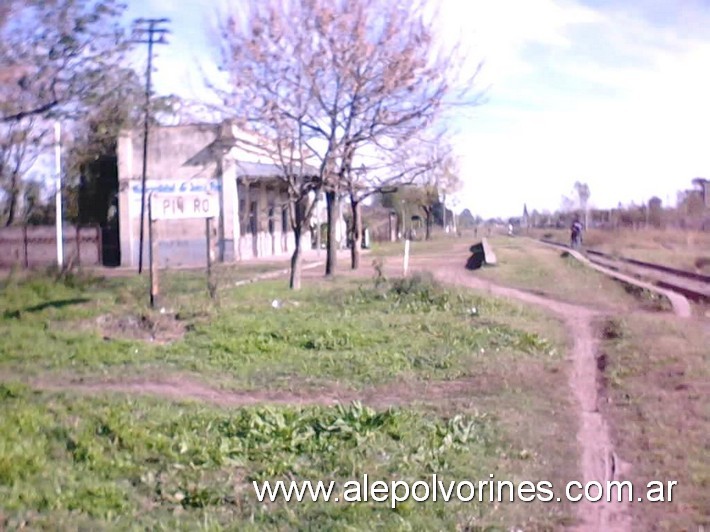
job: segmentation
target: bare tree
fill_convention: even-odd
[[[11,3],[7,9],[9,14],[0,21],[0,51],[1,64],[19,90],[13,100],[6,103],[0,111],[0,122],[13,122],[29,116],[45,116],[49,111],[81,112],[77,104],[97,94],[101,87],[101,81],[116,63],[128,45],[118,21],[124,7],[117,0],[100,0],[96,2],[85,0],[28,0]]]
[[[5,227],[13,224],[17,218],[23,192],[23,186],[22,177],[37,159],[47,130],[37,127],[35,117],[28,117],[21,120],[6,124],[1,127],[0,142],[0,192],[4,197],[2,213]]]
[[[86,106],[101,100],[104,88],[103,81],[127,46],[117,20],[123,8],[116,0],[27,0],[4,3],[0,11],[0,185],[6,204],[6,224],[13,224],[22,190],[22,176],[32,164],[48,128],[48,119],[82,116]]]
[[[697,177],[692,180],[692,184],[700,190],[703,202],[705,208],[710,208],[710,180],[702,177]]]
[[[333,275],[336,267],[335,222],[339,197],[359,181],[354,170],[355,158],[366,146],[375,146],[380,150],[392,150],[431,127],[449,103],[477,103],[478,97],[470,97],[474,73],[458,93],[450,65],[458,65],[454,50],[436,55],[433,30],[425,21],[423,6],[415,2],[376,0],[272,0],[239,7],[232,15],[224,17],[221,28],[222,65],[229,77],[230,88],[223,95],[232,115],[260,125],[255,128],[273,132],[273,120],[294,122],[289,129],[302,135],[302,142],[312,156],[326,197],[328,223],[326,275]]]
[[[297,290],[301,288],[302,260],[302,237],[307,231],[321,186],[318,170],[307,163],[312,158],[305,145],[303,128],[296,122],[281,119],[278,115],[266,120],[267,115],[263,115],[265,120],[256,131],[249,132],[244,129],[236,134],[232,140],[234,144],[251,153],[272,160],[280,170],[276,177],[287,189],[287,204],[282,206],[288,209],[289,223],[294,235],[294,249],[291,259],[289,285],[291,289]],[[269,137],[260,136],[267,132]]]
[[[343,174],[342,184],[350,203],[352,219],[350,230],[351,250],[351,269],[358,269],[360,262],[360,251],[363,232],[361,211],[362,203],[372,195],[396,190],[414,184],[438,163],[433,158],[422,156],[428,152],[425,148],[436,144],[440,139],[426,141],[416,138],[394,149],[373,151],[374,145],[362,150],[357,160],[362,162],[353,169],[349,166]],[[365,151],[371,152],[369,157],[362,156]]]
[[[425,214],[425,239],[430,240],[434,213],[437,208],[441,208],[444,213],[446,208],[442,200],[442,195],[451,194],[457,192],[462,184],[459,174],[458,160],[454,156],[450,147],[444,146],[435,146],[429,157],[429,162],[418,180],[419,188],[415,198]]]

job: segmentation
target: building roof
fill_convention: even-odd
[[[262,178],[279,177],[283,175],[284,171],[280,165],[258,162],[234,161],[237,171],[238,177]],[[318,170],[315,168],[307,165],[303,168],[306,175],[313,176],[318,175]]]

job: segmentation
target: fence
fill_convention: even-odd
[[[56,264],[57,260],[56,243],[56,230],[54,226],[24,226],[20,227],[8,227],[0,229],[0,267],[10,267],[33,268],[44,267]],[[64,225],[63,230],[64,263],[85,266],[101,265],[102,261],[102,235],[100,227],[81,227]]]

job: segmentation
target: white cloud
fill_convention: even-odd
[[[499,82],[493,87],[490,106],[479,111],[459,140],[464,176],[468,181],[462,202],[484,216],[520,214],[524,202],[531,208],[558,208],[562,194],[568,194],[576,179],[589,183],[594,203],[605,207],[621,201],[643,201],[654,195],[675,197],[675,190],[688,187],[693,176],[710,174],[706,145],[710,108],[706,102],[710,89],[710,77],[703,74],[710,62],[710,42],[700,42],[668,27],[660,28],[617,12],[597,12],[568,3],[538,0],[523,3],[531,9],[515,14],[519,24],[505,24],[507,14],[514,12],[509,1],[488,11],[480,10],[471,25],[490,29],[491,35],[502,25],[501,34],[491,37],[499,65],[493,67]]]
[[[486,64],[484,76],[487,82],[502,83],[509,79],[534,72],[534,66],[527,63],[522,56],[525,47],[532,44],[560,47],[568,47],[571,43],[567,30],[572,26],[597,22],[600,16],[591,9],[573,4],[561,3],[550,0],[507,0],[462,2],[458,0],[443,0],[440,5],[443,34],[464,38],[466,47],[471,50],[473,55],[483,58]]]

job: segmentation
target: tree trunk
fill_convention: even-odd
[[[431,229],[432,209],[427,209],[425,212],[425,240],[430,240],[431,236]]]
[[[11,226],[14,222],[16,215],[19,192],[13,185],[13,189],[10,193],[9,203],[8,214],[5,226],[7,227]]]
[[[294,250],[291,259],[291,267],[289,284],[289,288],[295,290],[299,290],[301,286],[302,260],[302,243],[301,243],[305,222],[305,211],[302,202],[296,201],[292,201],[290,207],[293,213],[292,229],[294,234]]]
[[[293,253],[291,259],[291,268],[289,284],[289,288],[295,290],[299,290],[301,287],[302,259],[301,238],[302,231],[300,227],[294,230],[295,244]]]
[[[327,228],[326,263],[325,276],[334,276],[337,263],[337,253],[336,224],[338,221],[338,208],[337,195],[335,191],[326,191],[327,217]]]
[[[351,269],[356,270],[359,268],[361,251],[362,229],[361,206],[360,201],[351,198],[352,220],[352,232],[351,263]]]

